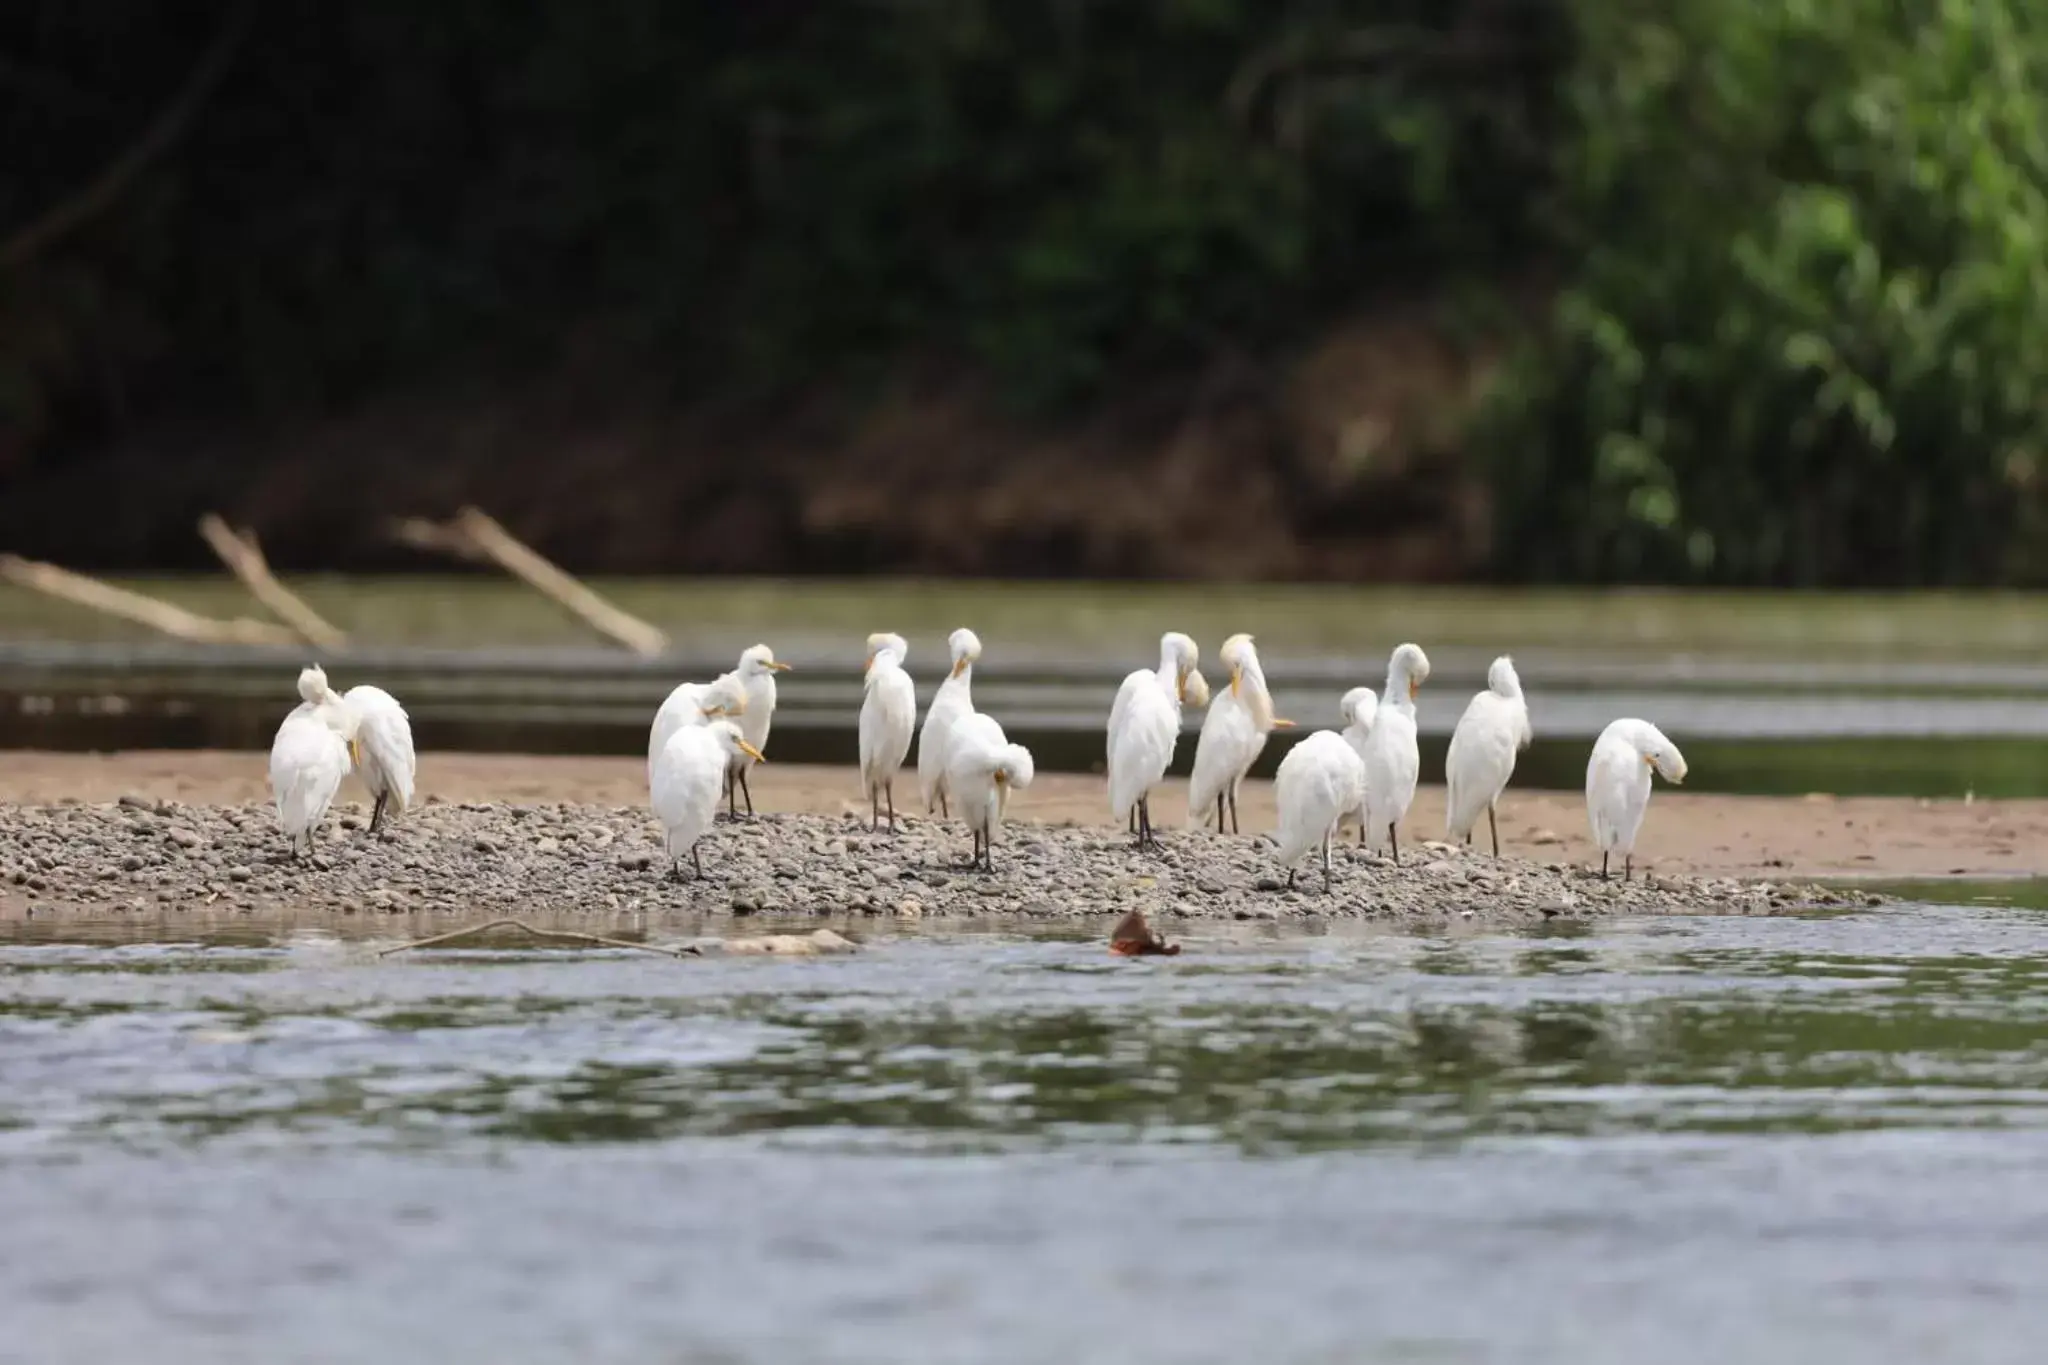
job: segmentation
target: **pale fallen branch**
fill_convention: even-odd
[[[0,555],[0,579],[99,612],[134,622],[171,637],[196,643],[287,646],[299,643],[296,635],[280,626],[247,618],[219,619],[205,617],[159,599],[125,589],[52,565],[11,555]]]
[[[199,534],[258,601],[308,643],[324,650],[335,650],[345,644],[346,636],[274,576],[253,532],[245,529],[238,532],[217,515],[209,512],[198,521]]]
[[[668,637],[660,629],[621,610],[507,532],[499,523],[475,507],[465,507],[447,525],[411,518],[393,524],[393,537],[416,548],[495,564],[563,607],[602,635],[643,656],[654,657],[668,649]]]
[[[517,918],[501,918],[381,950],[380,957],[411,950],[443,945],[479,935],[495,929],[514,928],[536,938],[574,942],[590,945],[649,952],[672,957],[701,955],[696,945],[663,946],[574,931],[542,929]]]

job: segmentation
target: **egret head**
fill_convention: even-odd
[[[1370,687],[1359,686],[1348,690],[1340,700],[1340,716],[1347,726],[1355,726],[1369,732],[1377,710],[1378,696]]]
[[[1188,697],[1188,678],[1195,672],[1199,658],[1199,650],[1193,638],[1179,632],[1168,632],[1161,637],[1161,651],[1162,665],[1170,665],[1175,673],[1177,694],[1184,704]]]
[[[1206,707],[1211,699],[1210,688],[1201,672],[1197,669],[1191,668],[1182,684],[1182,693],[1183,705],[1198,708]]]
[[[907,643],[902,636],[892,633],[874,633],[867,638],[867,657],[864,667],[864,672],[872,670],[878,659],[889,655],[900,666],[907,657]]]
[[[1395,649],[1391,658],[1388,690],[1389,694],[1412,701],[1429,675],[1430,667],[1427,657],[1419,645],[1404,643]]]
[[[700,713],[707,718],[729,717],[744,714],[746,707],[745,683],[739,672],[735,671],[721,675],[705,687],[699,697]]]
[[[775,672],[788,671],[791,665],[776,660],[772,648],[763,642],[749,648],[742,653],[737,670],[744,679],[751,681]]]
[[[1227,638],[1219,652],[1219,658],[1228,671],[1229,689],[1233,695],[1240,695],[1243,675],[1247,667],[1257,669],[1257,658],[1252,635],[1241,633]]]
[[[297,688],[299,694],[305,702],[317,705],[332,694],[323,668],[316,663],[303,669],[298,677]]]
[[[707,726],[729,758],[736,755],[744,755],[759,763],[767,761],[759,749],[745,739],[738,725],[729,720],[720,719],[709,722]]]
[[[1655,725],[1647,721],[1635,720],[1626,722],[1626,738],[1635,748],[1649,768],[1674,785],[1682,784],[1687,774],[1687,764],[1679,748]]]
[[[1498,695],[1511,701],[1521,698],[1522,690],[1518,675],[1509,656],[1500,656],[1493,661],[1488,670],[1488,689]]]
[[[992,776],[998,786],[1013,789],[1023,789],[1030,785],[1035,775],[1035,764],[1029,750],[1022,745],[1011,743],[1005,745],[1000,752]]]
[[[975,633],[970,629],[963,627],[953,631],[949,637],[949,649],[952,662],[950,676],[959,677],[981,658],[981,643]],[[872,655],[873,641],[871,637],[870,646]]]

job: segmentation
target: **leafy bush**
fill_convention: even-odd
[[[2048,577],[2041,482],[2048,445],[2048,308],[2048,13],[2018,0],[1677,0],[1653,5],[1581,0],[1581,58],[1565,92],[1575,131],[1559,141],[1555,228],[1565,246],[1563,280],[1548,327],[1503,369],[1475,436],[1495,490],[1500,573],[1515,578],[1794,584],[2036,582]]]

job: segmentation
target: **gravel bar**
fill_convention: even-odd
[[[1352,918],[1404,923],[1530,923],[1616,914],[1771,913],[1809,907],[1875,905],[1885,898],[1862,890],[1656,873],[1625,883],[1570,864],[1501,857],[1425,841],[1405,850],[1401,867],[1347,844],[1338,854],[1334,887],[1325,892],[1319,862],[1305,859],[1293,890],[1264,837],[1171,831],[1158,851],[1138,852],[1123,832],[1099,825],[1012,824],[1000,833],[993,876],[964,869],[969,840],[953,822],[901,818],[897,835],[870,832],[864,817],[782,813],[720,822],[703,843],[704,881],[670,879],[657,827],[644,808],[570,804],[443,803],[433,799],[371,835],[362,806],[336,806],[309,857],[293,860],[268,805],[193,805],[125,795],[116,804],[0,805],[0,906],[11,912],[160,913],[188,909],[329,914],[619,912],[928,917],[1024,916],[1071,921],[1141,909],[1156,921]]]

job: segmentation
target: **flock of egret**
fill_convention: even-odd
[[[1189,785],[1188,825],[1238,833],[1237,791],[1274,730],[1296,724],[1277,716],[1251,635],[1233,635],[1220,648],[1229,683],[1212,697],[1192,638],[1172,631],[1161,638],[1158,666],[1129,673],[1116,692],[1107,727],[1106,774],[1111,815],[1131,829],[1139,848],[1157,846],[1151,798],[1171,767],[1186,706],[1205,707]],[[1421,774],[1414,701],[1431,670],[1421,647],[1405,642],[1392,651],[1385,690],[1354,687],[1338,703],[1343,729],[1313,733],[1289,750],[1275,777],[1278,855],[1292,882],[1301,859],[1319,846],[1327,886],[1334,837],[1355,823],[1361,843],[1400,860],[1399,828],[1413,801]],[[765,643],[746,649],[733,672],[674,688],[653,718],[648,749],[648,787],[673,876],[686,858],[701,876],[700,840],[715,821],[721,792],[733,817],[754,811],[747,774],[764,756],[776,703],[776,674],[788,669]],[[416,759],[407,713],[389,693],[367,684],[337,694],[317,665],[299,674],[300,704],[282,722],[271,750],[270,777],[279,820],[295,852],[308,849],[347,772],[357,769],[374,800],[371,830],[412,801]],[[992,871],[992,844],[1013,793],[1031,785],[1033,756],[973,705],[972,674],[982,643],[964,627],[950,636],[951,669],[926,712],[916,768],[924,811],[963,819],[973,840],[972,865]],[[1496,857],[1500,854],[1496,806],[1532,733],[1527,702],[1511,659],[1501,656],[1457,723],[1446,757],[1447,837],[1469,843],[1484,812]],[[1616,853],[1631,876],[1633,847],[1648,805],[1652,773],[1682,783],[1687,764],[1676,746],[1647,720],[1621,719],[1610,724],[1596,742],[1587,770],[1587,809],[1605,877]],[[895,827],[894,785],[917,731],[915,689],[905,666],[909,646],[899,634],[870,635],[859,724],[859,770],[874,828]]]

